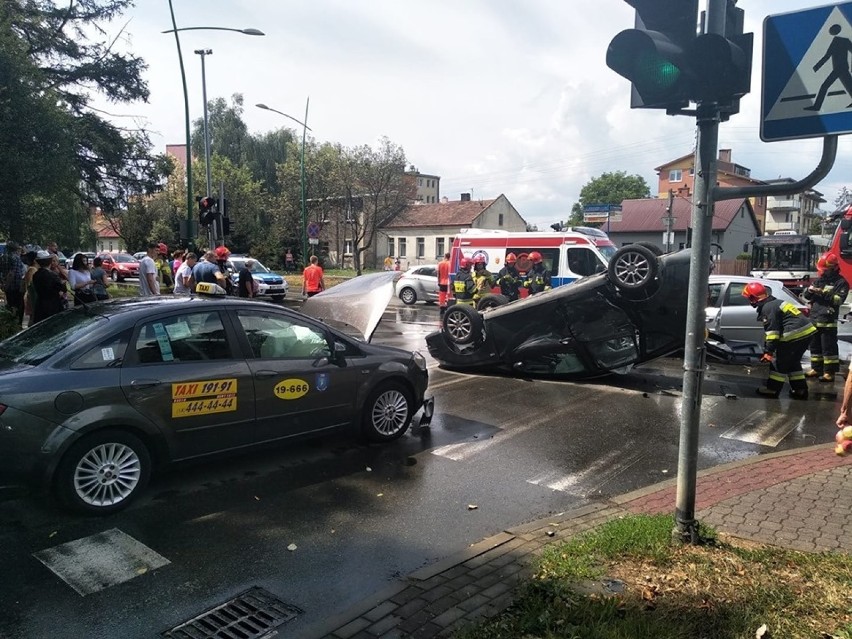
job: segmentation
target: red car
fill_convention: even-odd
[[[105,252],[98,255],[103,261],[102,266],[109,275],[113,281],[122,281],[128,277],[137,278],[139,273],[139,262],[132,255],[125,253],[111,253]]]

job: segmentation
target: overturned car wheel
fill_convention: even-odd
[[[482,318],[478,311],[466,304],[455,304],[446,310],[442,319],[442,326],[445,334],[450,342],[459,345],[471,344],[482,331]]]
[[[509,300],[507,297],[501,294],[489,294],[482,297],[477,303],[476,307],[478,311],[493,308],[507,304]]]
[[[636,244],[621,247],[610,260],[608,266],[608,274],[610,279],[619,289],[630,292],[641,291],[647,287],[656,279],[659,269],[657,256],[649,248]]]

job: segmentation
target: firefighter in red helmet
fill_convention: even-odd
[[[495,284],[495,279],[492,273],[487,270],[487,260],[486,256],[482,254],[477,254],[473,260],[473,271],[472,276],[474,280],[476,288],[473,296],[474,302],[478,302],[481,298],[490,293]]]
[[[812,336],[810,344],[811,362],[811,369],[806,373],[806,377],[829,383],[833,382],[839,369],[838,328],[838,320],[841,306],[849,293],[849,284],[840,273],[838,256],[826,252],[817,260],[817,268],[820,275],[802,294],[802,298],[811,304],[810,318],[816,329],[816,333]]]
[[[762,282],[752,281],[744,287],[742,294],[757,311],[759,320],[763,323],[765,335],[764,353],[760,360],[771,364],[767,384],[758,388],[757,393],[763,396],[777,398],[784,385],[785,381],[789,380],[791,397],[797,399],[808,399],[808,389],[801,363],[802,356],[808,347],[812,336],[816,333],[816,329],[806,315],[792,303],[776,299]]]
[[[500,286],[501,292],[510,302],[519,299],[519,291],[521,283],[521,277],[516,267],[517,258],[514,253],[508,253],[505,258],[505,265],[499,272],[497,277],[496,284]]]
[[[530,295],[551,289],[551,276],[549,270],[545,267],[541,253],[538,251],[531,251],[529,256],[532,266],[527,274],[523,284],[528,290]]]
[[[470,271],[471,266],[471,262],[468,258],[462,257],[459,262],[459,267],[453,282],[453,296],[457,303],[474,304],[474,294],[476,290],[476,285],[473,277]]]

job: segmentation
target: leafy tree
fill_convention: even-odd
[[[0,180],[0,201],[5,202],[0,222],[13,237],[30,237],[45,212],[35,205],[46,200],[61,205],[60,215],[98,205],[107,216],[123,208],[132,194],[153,192],[158,188],[165,166],[162,158],[150,155],[150,143],[144,130],[118,128],[89,105],[96,92],[114,102],[129,102],[148,99],[148,89],[141,76],[145,66],[142,59],[113,50],[114,38],[110,38],[102,24],[110,22],[131,4],[131,0],[77,0],[61,7],[50,0],[6,0],[0,4]]]
[[[638,199],[650,197],[650,190],[644,179],[638,175],[629,175],[623,171],[604,173],[598,177],[592,179],[583,186],[580,193],[580,202],[573,205],[571,216],[568,221],[569,226],[583,224],[583,208],[588,205],[599,204],[605,204],[620,205],[625,199]]]

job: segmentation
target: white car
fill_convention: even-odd
[[[407,305],[411,305],[419,301],[424,301],[428,303],[435,303],[438,299],[438,286],[437,265],[422,265],[411,268],[402,274],[396,285],[396,295]]]
[[[253,278],[256,284],[256,296],[269,296],[275,301],[283,300],[288,291],[288,283],[283,276],[270,270],[255,258],[242,255],[233,255],[229,257],[227,265],[235,290],[237,289],[239,273],[247,260],[252,259],[254,262],[251,270]]]

